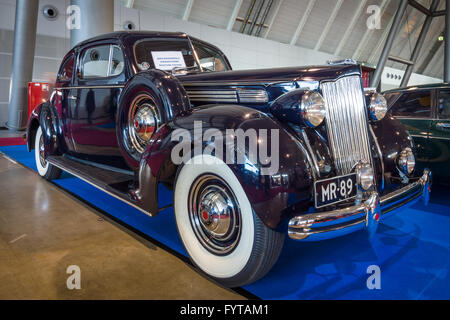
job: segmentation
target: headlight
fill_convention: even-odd
[[[302,98],[301,109],[303,118],[306,124],[311,127],[317,127],[322,124],[324,120],[326,115],[325,102],[323,98],[319,93],[309,91],[304,94]]]
[[[416,163],[415,162],[415,157],[411,149],[409,148],[405,148],[399,155],[398,160],[398,164],[399,168],[403,173],[407,175],[411,175],[414,171]]]
[[[374,180],[374,172],[372,168],[369,164],[362,164],[362,163],[357,166],[357,181],[358,185],[360,185],[362,189],[367,190],[368,190],[373,186]]]
[[[379,93],[374,93],[371,97],[369,106],[370,118],[375,121],[379,121],[383,119],[386,115],[388,110],[387,102],[383,95]]]

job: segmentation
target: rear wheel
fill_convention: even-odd
[[[43,136],[41,127],[39,127],[36,133],[35,140],[35,159],[38,172],[40,176],[47,180],[54,180],[59,178],[62,172],[60,169],[52,165],[45,160],[44,136]]]
[[[176,221],[179,233],[184,245],[194,264],[210,277],[222,284],[229,287],[239,287],[257,281],[268,273],[279,257],[284,241],[284,234],[268,229],[254,212],[250,203],[242,187],[233,172],[223,161],[211,156],[201,156],[192,159],[181,168],[177,178],[175,192],[175,209]]]

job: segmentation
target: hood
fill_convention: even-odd
[[[196,74],[179,76],[178,78],[183,84],[200,86],[205,85],[257,85],[269,86],[274,83],[301,82],[306,82],[310,83],[314,82],[319,83],[324,80],[333,80],[343,76],[356,73],[361,74],[361,70],[359,65],[328,65],[324,66],[318,66],[296,67],[265,69],[218,72],[213,72]]]
[[[344,76],[353,75],[361,75],[361,70],[359,65],[333,65],[283,68],[252,70],[217,72],[212,72],[178,76],[178,78],[186,90],[190,100],[193,106],[199,106],[207,104],[237,104],[255,108],[264,112],[269,112],[270,105],[278,98],[287,93],[300,88],[311,90],[319,90],[321,82],[326,80],[331,81],[336,80]]]

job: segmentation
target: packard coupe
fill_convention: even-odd
[[[158,204],[158,187],[162,185],[174,190],[173,204],[179,235],[193,263],[206,275],[226,286],[235,287],[255,282],[267,274],[279,257],[286,233],[291,239],[306,241],[329,239],[365,229],[371,235],[375,233],[380,220],[397,209],[402,209],[418,200],[429,201],[431,172],[425,169],[420,172],[415,168],[415,146],[411,137],[400,122],[387,115],[387,101],[378,93],[363,89],[360,66],[350,60],[334,62],[324,66],[295,67],[260,70],[233,71],[227,58],[217,47],[182,33],[144,32],[120,32],[100,36],[78,44],[64,58],[50,100],[36,107],[29,120],[27,134],[29,151],[34,150],[39,174],[47,180],[57,179],[63,170],[91,184],[153,218],[165,208]],[[272,145],[271,153],[276,162],[274,171],[265,170],[271,164],[257,156],[251,144]],[[215,149],[221,145],[239,155],[242,161],[228,161]],[[226,139],[204,139],[210,131],[222,133]],[[176,132],[191,133],[191,140],[173,138]],[[233,140],[244,137],[244,149],[233,146]],[[174,154],[181,150],[183,162],[174,161]],[[212,152],[187,152],[198,147]]]

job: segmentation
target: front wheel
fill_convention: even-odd
[[[62,172],[60,169],[52,165],[45,160],[44,138],[41,127],[39,127],[36,133],[35,140],[35,159],[38,172],[40,176],[49,181],[54,180],[59,178]]]
[[[175,192],[175,213],[178,230],[183,243],[194,264],[210,277],[228,287],[238,287],[255,282],[267,274],[278,259],[284,242],[284,234],[268,229],[255,213],[240,183],[232,171],[223,161],[211,156],[200,156],[192,159],[182,167],[177,177]]]

